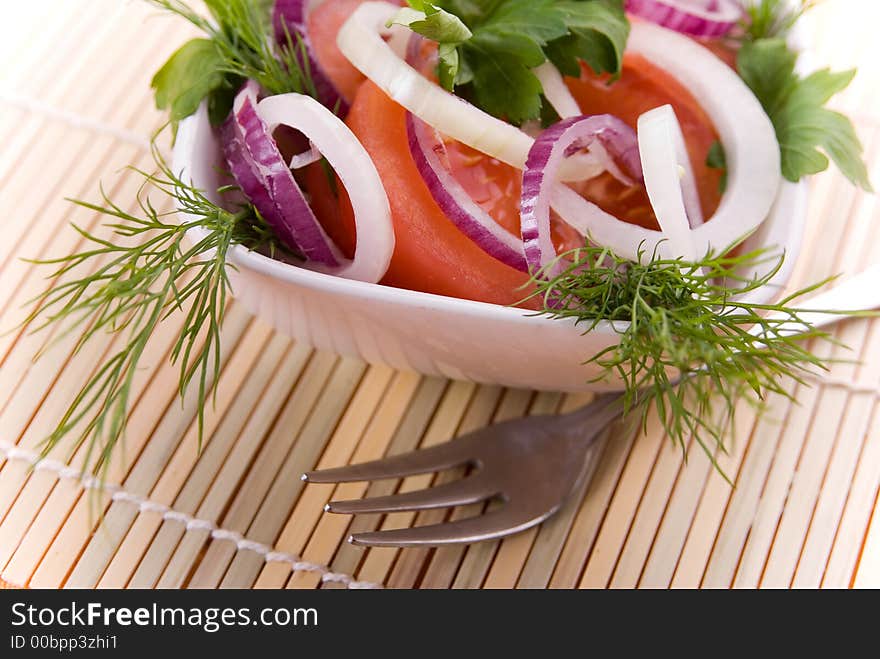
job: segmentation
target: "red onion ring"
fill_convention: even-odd
[[[300,63],[309,73],[319,101],[324,105],[343,117],[348,113],[349,105],[323,70],[318,61],[308,33],[306,19],[312,3],[307,0],[276,0],[273,12],[273,26],[277,43],[283,47],[287,46],[287,33],[294,39],[294,48],[298,46],[297,40],[302,43],[302,50],[297,49],[296,56]]]
[[[347,192],[353,211],[357,240],[352,260],[341,259],[338,267],[329,268],[316,264],[306,264],[316,270],[341,277],[374,283],[380,281],[388,269],[394,249],[395,239],[390,207],[384,187],[372,160],[362,144],[341,119],[313,98],[302,94],[290,93],[266,97],[257,106],[258,113],[271,132],[281,125],[288,126],[300,132],[308,138],[316,151],[320,152],[340,179]]]
[[[516,269],[527,272],[521,240],[500,225],[474,201],[443,164],[438,156],[444,149],[440,136],[424,122],[407,112],[406,121],[409,148],[416,165],[432,196],[446,216],[466,235],[491,256]]]
[[[235,98],[232,114],[221,132],[225,157],[233,175],[245,195],[270,225],[278,238],[286,245],[300,252],[308,260],[330,267],[338,267],[340,259],[337,251],[319,223],[277,146],[267,126],[258,113],[256,85],[249,81]]]
[[[232,175],[241,190],[242,194],[256,207],[271,226],[283,226],[283,219],[271,198],[267,189],[259,180],[254,172],[256,166],[253,160],[244,148],[237,134],[234,120],[231,116],[220,126],[220,141],[225,159]],[[289,247],[298,251],[298,247],[290,237],[282,241]]]
[[[559,184],[557,176],[560,168],[565,159],[597,140],[617,161],[622,163],[634,179],[642,181],[642,170],[636,133],[626,124],[615,116],[601,115],[572,117],[561,121],[543,131],[536,139],[528,154],[523,176],[521,207],[521,229],[525,258],[530,270],[536,272],[547,267],[557,256],[550,234],[550,202],[551,190]],[[545,276],[552,276],[557,273],[544,271]],[[556,271],[562,267],[557,264]]]
[[[743,17],[743,7],[735,0],[627,0],[626,5],[627,11],[646,20],[676,31],[696,37],[715,38],[727,35]]]

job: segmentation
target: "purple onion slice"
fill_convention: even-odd
[[[270,130],[257,111],[257,86],[252,82],[245,85],[235,99],[231,116],[221,130],[225,156],[231,172],[245,195],[270,225],[278,238],[287,246],[300,252],[307,260],[329,267],[337,267],[340,262],[339,254],[319,223],[277,146]]]
[[[601,115],[572,117],[556,123],[539,134],[529,152],[523,175],[521,206],[521,229],[525,258],[530,270],[534,273],[545,268],[557,257],[550,233],[550,214],[551,192],[559,184],[558,177],[559,171],[566,158],[572,156],[596,142],[622,166],[628,176],[637,181],[643,180],[637,135],[629,126],[615,116]],[[545,271],[545,275],[552,276],[557,273]]]
[[[709,38],[717,38],[727,35],[743,17],[743,6],[736,0],[626,0],[626,11],[646,20],[676,31],[696,37]]]
[[[478,205],[444,165],[438,155],[444,148],[439,135],[425,123],[408,112],[406,118],[409,148],[416,165],[432,196],[446,216],[466,235],[487,253],[510,266],[525,272],[527,268],[523,253],[522,241],[500,225]]]

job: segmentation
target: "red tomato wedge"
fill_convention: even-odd
[[[308,14],[306,21],[308,34],[316,57],[323,71],[346,101],[352,101],[360,85],[364,82],[365,78],[343,55],[336,44],[336,36],[341,26],[361,4],[368,0],[325,0],[316,5]],[[396,4],[397,0],[389,0]]]
[[[310,11],[307,17],[307,30],[315,54],[322,70],[330,79],[336,88],[345,99],[350,102],[365,78],[341,53],[336,44],[336,36],[341,26],[351,14],[364,0],[326,0]]]

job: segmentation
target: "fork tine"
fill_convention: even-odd
[[[486,514],[452,522],[409,528],[372,532],[358,533],[349,537],[350,542],[357,545],[406,547],[421,546],[438,546],[463,543],[470,543],[503,537],[529,528],[539,523],[548,517],[552,510],[536,515],[525,514],[509,504],[497,510]]]
[[[418,450],[391,457],[349,466],[306,472],[302,477],[304,481],[319,483],[330,483],[364,481],[402,477],[411,475],[438,471],[462,465],[472,461],[472,457],[469,453],[471,442],[464,440],[454,440],[437,446]]]
[[[348,514],[373,513],[443,508],[480,502],[490,498],[497,493],[490,487],[491,483],[478,476],[471,476],[460,480],[430,488],[398,494],[357,500],[337,501],[330,502],[324,509],[328,512]]]

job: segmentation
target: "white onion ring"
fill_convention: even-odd
[[[646,190],[656,217],[671,252],[687,261],[693,261],[700,255],[696,254],[691,236],[691,227],[702,223],[702,213],[693,172],[679,123],[671,106],[665,105],[640,115],[638,122],[638,137]]]

